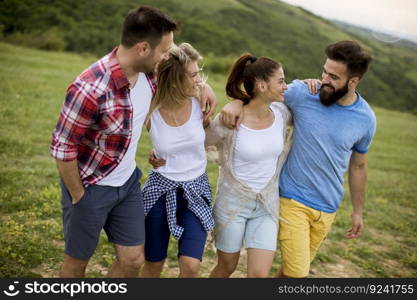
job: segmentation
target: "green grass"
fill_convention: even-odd
[[[49,144],[68,83],[96,59],[66,53],[48,52],[18,47],[0,43],[0,60],[2,67],[0,73],[0,153],[2,166],[0,176],[0,277],[23,277],[56,276],[63,254],[63,241],[58,176],[53,159],[49,155]],[[417,174],[417,117],[409,114],[374,107],[378,121],[378,130],[369,157],[369,173],[368,194],[365,213],[365,233],[359,240],[347,241],[343,235],[350,226],[351,205],[347,195],[342,204],[332,230],[312,266],[312,276],[355,277],[417,277],[417,242],[415,233],[417,229],[417,187],[415,183]],[[114,250],[103,234],[98,248],[88,268],[87,277],[103,276],[113,260]],[[147,156],[151,146],[148,134],[144,131],[137,155],[137,161],[144,173],[143,182],[150,167],[147,163]],[[224,94],[225,76],[209,74],[209,83],[213,86],[219,101],[219,109],[227,100]],[[168,261],[163,272],[164,277],[177,276],[176,245],[174,240],[169,249]],[[210,243],[206,250],[200,275],[207,277],[215,262],[215,254]],[[217,178],[217,167],[210,163],[208,167],[210,181],[214,189]],[[244,276],[245,272],[243,257],[234,276]],[[277,272],[280,262],[280,257],[278,253],[272,270]]]

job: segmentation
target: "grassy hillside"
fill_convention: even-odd
[[[382,107],[405,111],[417,110],[417,98],[415,94],[417,87],[417,55],[415,50],[395,44],[386,44],[372,39],[371,35],[367,36],[359,35],[341,29],[335,25],[300,8],[275,0],[221,0],[211,1],[195,0],[191,1],[179,0],[142,0],[135,2],[124,0],[75,1],[67,0],[9,0],[0,2],[0,28],[6,41],[34,46],[45,49],[58,49],[82,53],[89,52],[101,57],[119,42],[120,25],[126,12],[140,4],[148,4],[161,8],[182,24],[182,29],[176,38],[176,42],[185,41],[191,42],[205,55],[209,57],[208,66],[212,70],[224,74],[229,67],[233,58],[245,51],[250,51],[258,56],[265,55],[270,56],[284,63],[287,76],[291,79],[295,78],[320,77],[324,56],[323,48],[330,43],[344,39],[359,39],[371,51],[375,58],[371,71],[361,85],[361,94],[372,103]]]
[[[24,48],[0,43],[0,62],[2,66],[0,73],[0,152],[2,166],[0,176],[0,277],[33,276],[57,276],[57,271],[63,256],[63,243],[58,176],[53,159],[49,155],[48,149],[52,130],[55,125],[66,88],[70,81],[96,59],[67,53],[51,52]],[[417,188],[415,184],[417,156],[417,117],[407,113],[395,112],[374,107],[378,120],[378,131],[369,156],[369,179],[365,218],[366,229],[362,238],[352,241],[344,240],[344,232],[349,228],[351,205],[347,198],[343,203],[332,230],[312,268],[312,277],[417,277],[416,239],[417,223]],[[111,264],[114,251],[103,235],[98,249],[88,269],[88,277],[103,276],[107,267]],[[144,131],[137,155],[138,164],[146,175],[150,168],[145,159],[151,147],[148,135]],[[209,81],[216,91],[221,107],[226,100],[223,90],[226,78],[217,74],[209,74]],[[211,243],[207,245],[200,276],[206,277],[214,265],[215,253]],[[176,249],[173,242],[163,276],[168,277],[177,276]],[[208,168],[210,183],[215,186],[217,176],[217,167],[210,163]],[[244,252],[235,277],[244,277]],[[278,254],[272,270],[276,271],[281,261]]]

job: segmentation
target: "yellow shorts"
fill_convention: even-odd
[[[280,220],[279,235],[280,250],[282,259],[283,276],[299,278],[308,276],[311,262],[315,256],[321,244],[325,239],[335,217],[336,213],[326,213],[306,206],[295,200],[282,197],[280,199],[280,215],[283,220]]]

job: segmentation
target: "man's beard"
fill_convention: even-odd
[[[348,80],[345,85],[341,88],[337,90],[335,90],[333,86],[326,84],[322,84],[321,88],[320,89],[320,95],[319,93],[321,103],[326,106],[331,106],[348,93]],[[325,92],[324,87],[328,87],[332,89],[332,91],[326,91]]]

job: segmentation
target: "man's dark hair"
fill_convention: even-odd
[[[123,24],[121,43],[125,47],[129,48],[133,46],[137,43],[143,41],[149,42],[152,48],[156,47],[160,43],[162,36],[177,29],[177,24],[168,16],[158,9],[148,6],[141,6],[141,7],[131,10],[126,17]]]
[[[358,76],[360,79],[367,72],[369,65],[372,60],[372,58],[361,46],[358,42],[354,41],[341,41],[330,45],[326,48],[325,52],[328,58],[346,64],[350,77]]]

